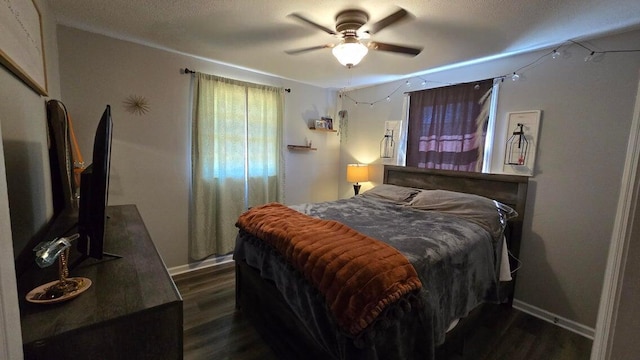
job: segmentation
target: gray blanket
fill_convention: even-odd
[[[321,203],[292,206],[296,210],[311,216],[339,221],[360,232],[387,243],[397,249],[408,258],[415,268],[423,284],[420,296],[423,307],[410,309],[411,315],[396,314],[398,319],[392,323],[376,324],[377,330],[368,333],[369,339],[350,339],[343,334],[336,334],[335,326],[319,294],[276,253],[262,242],[244,233],[238,236],[234,258],[246,260],[248,264],[260,270],[263,277],[274,281],[293,310],[323,347],[338,358],[354,358],[349,342],[357,341],[356,347],[365,349],[354,356],[381,359],[393,354],[393,358],[432,358],[435,346],[444,342],[446,330],[452,320],[465,316],[481,302],[498,302],[498,264],[501,242],[491,237],[487,231],[475,224],[451,215],[435,212],[416,210],[389,202],[357,196],[349,199]]]

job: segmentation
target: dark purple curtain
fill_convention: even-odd
[[[410,94],[409,118],[408,124],[406,165],[415,167],[477,172],[481,171],[484,149],[484,143],[493,81],[489,79],[484,81],[419,91]]]

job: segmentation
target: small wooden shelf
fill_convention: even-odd
[[[290,150],[303,151],[313,151],[317,150],[317,148],[313,148],[309,146],[299,145],[287,145],[287,148]]]
[[[311,127],[308,129],[315,131],[332,132],[336,132],[338,131],[334,129],[330,129],[320,128]]]

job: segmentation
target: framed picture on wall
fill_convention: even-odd
[[[44,51],[41,18],[39,10],[33,0],[19,1],[9,0],[0,2],[0,47],[0,63],[8,69],[40,95],[46,96],[48,91],[47,84]]]
[[[326,129],[329,130],[333,130],[333,119],[329,117],[322,117],[321,120],[325,121],[326,125]]]
[[[507,133],[504,142],[504,155],[503,172],[509,174],[533,176],[534,172],[535,163],[541,114],[541,110],[532,110],[528,111],[523,111],[509,112],[507,115]]]
[[[328,125],[326,120],[315,120],[315,128],[318,129],[328,129]]]

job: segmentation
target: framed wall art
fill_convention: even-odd
[[[507,137],[504,143],[505,155],[503,165],[503,173],[529,176],[533,176],[537,149],[537,145],[541,114],[541,110],[525,111],[509,112],[507,115]]]
[[[33,0],[5,0],[0,3],[0,49],[0,63],[12,72],[36,92],[42,96],[47,96],[47,83],[41,19],[40,13]]]
[[[324,130],[328,129],[328,125],[326,120],[315,120],[315,129],[320,129]]]

